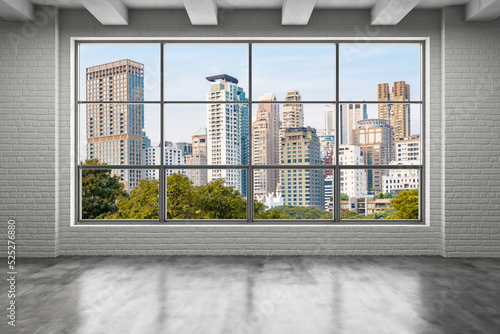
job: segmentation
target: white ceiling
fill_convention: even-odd
[[[216,0],[217,7],[221,9],[281,9],[284,0]],[[371,9],[378,0],[316,0],[315,9]],[[130,9],[184,9],[183,0],[122,0],[125,5]],[[422,9],[439,9],[448,6],[463,5],[467,4],[470,0],[421,0],[415,8]],[[38,5],[47,5],[56,6],[62,8],[85,8],[81,5],[80,0],[28,0],[32,3]]]

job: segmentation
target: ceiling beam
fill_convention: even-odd
[[[500,16],[500,0],[470,0],[467,4],[465,8],[465,21],[485,21],[494,20]]]
[[[282,7],[282,25],[307,25],[313,11],[316,1],[317,0],[284,0]]]
[[[0,17],[5,20],[12,21],[34,21],[35,14],[34,5],[26,0],[0,0]]]
[[[103,25],[128,25],[128,9],[121,0],[80,0],[81,4]]]
[[[378,0],[372,8],[371,11],[371,25],[397,25],[418,3],[422,0]]]
[[[218,14],[217,5],[215,0],[183,0],[184,4],[186,10],[192,25],[218,25],[218,21],[217,18]]]

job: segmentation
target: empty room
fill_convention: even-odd
[[[245,334],[408,333],[500,333],[500,0],[0,0],[0,310],[0,333],[72,334],[115,333]]]

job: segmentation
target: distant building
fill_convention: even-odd
[[[393,128],[393,137],[395,142],[399,138],[409,137],[411,129],[410,104],[394,103],[390,103],[386,104],[378,104],[378,118],[389,121],[389,123]],[[378,85],[378,101],[410,101],[410,85],[405,83],[405,81],[396,81],[390,92],[388,83],[382,83]]]
[[[414,135],[414,136],[399,138],[395,141],[395,161],[411,161],[420,160],[420,135]]]
[[[256,113],[256,118],[253,124],[253,134],[252,157],[254,165],[279,165],[279,129],[280,125],[279,114],[279,104],[259,104]],[[275,193],[277,184],[279,181],[279,171],[276,169],[254,169],[254,196],[266,196],[271,193]],[[260,97],[260,101],[276,101],[276,97],[274,93],[269,93]]]
[[[323,170],[317,169],[282,169],[280,172],[280,179],[282,196],[284,205],[307,206],[312,206],[320,209],[324,209],[324,195],[323,182],[324,184]],[[281,140],[281,164],[286,164],[291,165],[295,164],[300,165],[321,165],[319,140],[315,129],[310,127],[302,128],[290,128],[286,129],[284,136]]]
[[[164,151],[165,149],[165,156],[164,161],[165,165],[185,165],[185,160],[182,151],[176,148],[174,144],[170,142],[166,141]],[[142,165],[155,165],[157,166],[161,164],[161,146],[156,146],[154,147],[148,147],[142,150]],[[150,178],[159,180],[159,170],[155,169],[147,170],[143,170],[143,178]],[[166,176],[169,176],[173,174],[179,173],[187,176],[188,174],[185,169],[174,169],[168,170],[167,168],[166,172]]]
[[[367,113],[367,105],[360,103],[347,103],[343,104],[340,104],[339,108],[340,110],[340,121],[339,119],[340,127],[340,145],[350,145],[353,143],[352,138],[352,130],[357,129],[357,122],[368,118]]]
[[[207,100],[213,102],[207,106],[207,161],[209,165],[243,165],[248,164],[248,122],[249,118],[248,113],[248,105],[231,103],[231,101],[247,101],[243,89],[237,85],[239,80],[226,74],[211,76],[206,78],[210,83],[210,90],[207,94]],[[207,178],[209,182],[218,179],[224,178],[226,185],[234,187],[246,195],[247,179],[246,171],[235,169],[208,169]]]
[[[324,196],[325,206],[325,210],[328,210],[329,206],[329,202],[333,201],[334,193],[334,179],[333,175],[327,175],[324,181]]]
[[[358,122],[358,127],[353,130],[353,144],[360,147],[364,165],[388,165],[393,159],[394,154],[393,143],[393,133],[392,128],[388,121],[381,119],[367,119]],[[372,193],[379,192],[382,188],[382,175],[386,172],[383,170],[371,169],[367,169],[367,189]]]
[[[408,190],[419,189],[419,169],[390,169],[387,174],[383,176],[383,186],[382,190],[385,194],[387,192],[395,195],[399,194],[402,190]],[[396,161],[391,163],[391,165],[419,165],[420,161]]]
[[[348,169],[346,170],[342,170],[340,174],[340,183],[341,193],[347,194],[350,197],[356,197],[368,194],[367,193],[367,185],[366,169]],[[339,163],[342,165],[363,165],[363,159],[360,147],[355,145],[341,145],[339,148]]]
[[[297,128],[304,127],[304,111],[303,104],[295,103],[285,104],[284,103],[283,108],[282,116],[283,118],[280,130],[280,138],[283,138],[285,133],[286,129],[291,128]],[[301,97],[300,93],[296,90],[287,91],[287,95],[285,97],[285,101],[296,102],[301,101]]]
[[[145,130],[143,128],[142,133],[142,149],[144,149],[151,146],[151,141],[147,135]]]
[[[184,157],[186,157],[192,154],[192,143],[182,142],[178,142],[176,143],[175,144],[175,148],[182,151]]]
[[[186,157],[186,164],[191,165],[207,165],[207,128],[203,128],[196,131],[192,136],[192,146],[191,144],[192,151],[190,155]],[[207,169],[188,169],[188,175],[194,186],[199,186],[207,184]]]
[[[140,165],[143,142],[144,114],[144,104],[103,104],[94,103],[86,105],[86,159],[97,159],[102,163],[113,165]],[[125,59],[104,64],[93,66],[86,69],[86,95],[87,101],[144,101],[144,65],[129,59]],[[112,174],[121,177],[125,186],[125,190],[130,191],[137,186],[142,174],[141,170],[121,169],[113,169]]]

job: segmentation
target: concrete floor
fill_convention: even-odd
[[[0,333],[181,333],[197,334],[216,333],[288,333],[399,333],[500,333],[500,259],[449,259],[425,257],[116,257],[62,257],[53,259],[18,259],[17,325],[14,332],[6,323],[5,314],[0,317]],[[4,313],[7,296],[4,288],[0,300]]]

